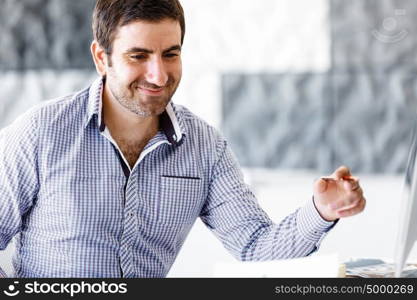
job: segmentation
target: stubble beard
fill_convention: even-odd
[[[146,118],[151,116],[154,114],[153,112],[144,110],[139,103],[140,101],[139,99],[135,99],[132,97],[127,98],[127,97],[117,95],[112,92],[115,98],[119,103],[122,106],[129,111],[135,114],[140,117]]]
[[[120,83],[118,89],[113,86],[109,86],[111,92],[114,98],[119,104],[127,110],[135,114],[140,117],[146,118],[147,117],[156,116],[162,114],[174,95],[179,84],[179,81],[171,92],[166,96],[154,96],[156,97],[148,96],[152,99],[147,99],[144,102],[144,97],[147,97],[142,95],[138,95],[137,87],[141,85],[133,83],[127,88],[123,91]],[[154,100],[161,104],[156,107],[152,107],[154,103],[152,103]],[[149,103],[150,108],[146,108],[141,104],[145,102]],[[166,90],[167,89],[174,85],[171,78],[171,83],[167,84]]]

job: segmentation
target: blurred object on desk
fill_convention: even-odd
[[[365,258],[360,259],[356,259],[345,263],[346,267],[346,276],[349,277],[374,278],[391,278],[395,277],[395,264],[386,262],[386,261],[379,259]],[[401,277],[410,278],[417,278],[417,264],[407,264],[403,270]]]

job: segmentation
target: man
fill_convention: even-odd
[[[183,10],[178,0],[98,0],[93,15],[94,40],[91,46],[92,55],[100,77],[87,89],[70,96],[42,104],[29,111],[0,133],[0,249],[4,249],[13,236],[17,236],[14,261],[15,277],[162,277],[166,276],[195,220],[198,216],[221,241],[227,250],[239,260],[267,260],[305,256],[315,251],[325,234],[339,218],[357,214],[364,209],[365,201],[357,179],[351,176],[347,168],[341,167],[330,177],[315,182],[313,199],[278,224],[274,224],[258,205],[254,196],[244,182],[239,168],[225,140],[210,126],[183,107],[170,103],[182,75],[181,52],[185,31]]]

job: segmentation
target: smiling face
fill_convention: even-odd
[[[165,19],[157,22],[136,21],[123,26],[119,27],[113,43],[111,56],[105,55],[103,50],[99,50],[99,45],[93,46],[93,55],[97,55],[95,60],[97,68],[101,74],[106,76],[105,92],[111,99],[116,101],[127,110],[141,117],[157,116],[163,112],[170,101],[180,82],[182,74],[181,49],[181,30],[179,22],[169,19]]]

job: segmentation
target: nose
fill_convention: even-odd
[[[160,87],[164,87],[167,83],[168,77],[163,61],[159,58],[154,58],[148,62],[147,67],[145,78],[147,82],[151,83]]]

